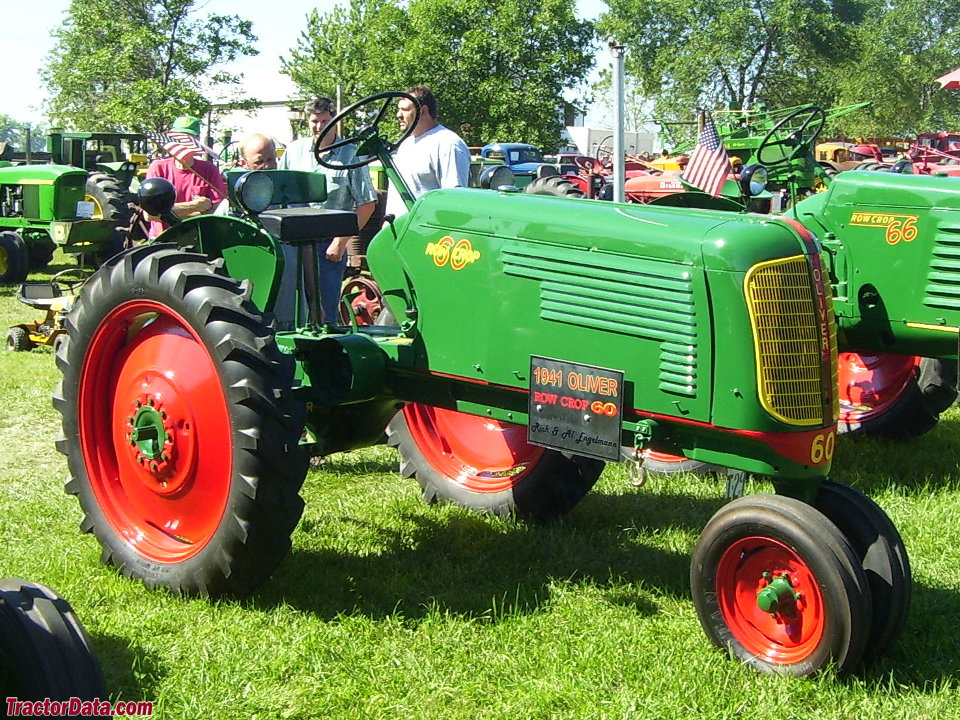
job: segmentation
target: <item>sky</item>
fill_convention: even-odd
[[[3,99],[0,103],[0,112],[22,122],[45,124],[41,108],[46,96],[39,74],[46,55],[54,47],[50,31],[60,26],[70,5],[70,0],[6,0],[4,4],[2,29],[0,33],[0,58],[5,69]],[[293,86],[288,77],[280,73],[280,57],[289,53],[290,48],[296,44],[307,13],[315,7],[322,15],[332,10],[339,2],[335,0],[285,0],[278,2],[259,0],[197,0],[197,7],[209,13],[234,14],[253,22],[253,33],[258,36],[258,57],[240,59],[228,67],[233,72],[243,72],[248,89],[259,100],[284,100],[293,94]],[[578,15],[585,19],[594,19],[607,8],[603,0],[577,0]],[[598,67],[609,67],[610,54],[604,49],[597,52]]]

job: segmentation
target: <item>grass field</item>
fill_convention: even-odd
[[[446,720],[767,718],[891,719],[960,717],[960,414],[952,409],[932,433],[909,443],[839,440],[833,478],[857,485],[883,505],[902,533],[913,564],[914,598],[905,633],[888,653],[843,678],[829,673],[810,679],[760,676],[712,649],[700,629],[687,587],[689,556],[700,529],[723,501],[721,485],[689,477],[632,488],[622,467],[608,466],[593,492],[559,524],[541,527],[421,503],[415,482],[399,478],[394,451],[381,447],[331,457],[324,467],[311,470],[304,486],[305,514],[293,537],[293,551],[262,590],[241,601],[187,600],[147,589],[100,564],[97,542],[79,532],[80,506],[62,491],[67,462],[54,448],[60,421],[49,400],[58,375],[51,350],[0,354],[0,576],[21,576],[51,585],[69,600],[88,629],[115,699],[153,701],[161,718],[433,718]],[[0,328],[32,318],[33,310],[15,301],[13,287],[0,287]]]

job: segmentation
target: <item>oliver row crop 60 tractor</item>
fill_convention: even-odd
[[[389,159],[398,142],[383,125],[400,93],[382,93],[347,107],[328,127],[352,119],[359,164],[379,158],[407,201],[408,213],[391,219],[370,244],[367,259],[395,324],[320,326],[301,319],[295,331],[275,331],[272,314],[284,276],[282,244],[303,250],[321,238],[357,233],[353,213],[285,206],[325,197],[323,176],[292,171],[245,172],[231,189],[246,217],[202,216],[174,224],[153,244],[129,249],[106,262],[84,286],[65,322],[67,334],[56,355],[63,377],[53,398],[64,430],[57,447],[69,457],[68,492],[77,496],[85,514],[81,525],[101,542],[103,560],[149,585],[198,595],[245,594],[267,579],[286,553],[303,505],[298,493],[311,455],[323,455],[387,441],[398,449],[402,474],[417,479],[426,500],[452,502],[477,510],[545,520],[569,512],[591,489],[605,463],[649,447],[769,477],[777,493],[740,497],[716,512],[695,544],[690,572],[694,604],[710,642],[760,670],[808,674],[832,664],[843,670],[894,642],[905,623],[911,592],[910,562],[896,529],[882,510],[858,491],[827,479],[834,447],[837,411],[836,339],[828,275],[816,237],[793,219],[728,212],[581,201],[511,190],[449,189],[411,198]],[[141,203],[151,215],[167,215],[173,189],[158,179],[141,186]]]

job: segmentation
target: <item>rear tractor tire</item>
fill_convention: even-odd
[[[530,194],[547,195],[559,197],[585,198],[584,192],[570,180],[561,176],[547,176],[549,177],[537,178],[532,181],[524,188],[524,192]]]
[[[881,353],[874,354],[840,353],[838,360],[839,370],[840,415],[838,429],[841,434],[860,434],[900,439],[916,437],[928,432],[938,423],[940,414],[951,406],[957,399],[956,362],[929,358]]]
[[[103,173],[95,172],[90,174],[86,182],[85,199],[94,203],[93,219],[103,219],[115,221],[118,228],[128,228],[133,214],[129,204],[130,196],[113,176]],[[124,249],[125,230],[115,229],[101,248],[93,254],[98,265]]]
[[[414,477],[421,486],[423,499],[430,503],[452,503],[475,511],[499,515],[515,515],[528,520],[545,521],[557,518],[570,511],[594,485],[604,466],[602,461],[562,453],[526,443],[526,427],[426,405],[407,403],[387,427],[388,443],[399,450],[401,474],[405,477]]]
[[[138,247],[110,260],[85,284],[65,321],[67,336],[56,358],[63,375],[53,401],[62,418],[63,435],[56,447],[68,457],[67,493],[77,496],[84,513],[81,529],[94,534],[103,548],[102,560],[151,587],[165,586],[175,593],[206,596],[244,595],[266,580],[287,552],[303,506],[298,493],[307,469],[308,457],[299,449],[303,409],[291,398],[293,360],[279,352],[272,331],[249,298],[249,291],[224,273],[223,263],[164,244]]]

